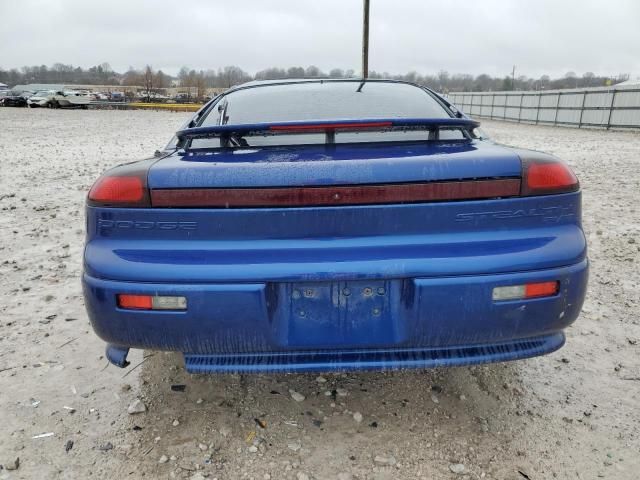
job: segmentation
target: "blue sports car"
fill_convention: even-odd
[[[482,137],[478,124],[430,89],[407,83],[382,80],[300,80],[250,83],[231,89],[205,104],[156,157],[115,167],[98,179],[88,194],[83,283],[86,307],[95,332],[107,342],[107,356],[116,366],[126,366],[129,348],[183,351],[188,372],[273,372],[416,368],[462,365],[519,359],[553,352],[565,343],[564,329],[578,317],[587,288],[588,266],[586,243],[581,224],[581,195],[577,178],[565,163],[547,154],[501,146]]]

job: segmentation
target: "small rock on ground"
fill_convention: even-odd
[[[457,474],[462,474],[465,470],[465,466],[462,464],[459,463],[455,464],[450,464],[449,466],[449,470],[454,473]]]
[[[102,444],[97,448],[101,451],[108,451],[113,449],[114,447],[112,443],[110,442],[106,442],[108,443]]]
[[[290,442],[292,443],[288,443],[288,448],[293,451],[296,452],[301,449],[301,445],[300,442]]]
[[[302,394],[294,390],[290,389],[289,392],[291,396],[291,398],[297,402],[301,402],[305,400],[306,397]]]
[[[20,464],[20,460],[18,456],[16,458],[8,462],[3,464],[3,465],[6,470],[16,470],[18,469]]]
[[[146,412],[147,408],[145,404],[139,399],[135,399],[129,406],[127,410],[129,414],[135,414],[142,413]]]
[[[381,466],[391,466],[396,465],[397,461],[395,457],[391,455],[376,455],[374,458],[374,463]]]

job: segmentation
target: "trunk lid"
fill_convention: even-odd
[[[151,189],[236,188],[314,186],[373,184],[502,178],[521,178],[521,161],[517,154],[509,149],[484,141],[456,141],[395,144],[315,146],[205,151],[191,151],[175,153],[156,162],[149,171],[148,184]]]

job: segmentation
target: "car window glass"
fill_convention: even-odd
[[[280,122],[299,121],[392,118],[450,118],[450,114],[426,91],[413,85],[389,82],[303,82],[295,84],[268,85],[231,92],[202,121],[201,126]],[[353,132],[336,134],[335,142],[408,141],[428,139],[428,132]],[[325,143],[324,134],[274,136],[252,136],[245,139],[250,146],[285,145],[294,145],[310,143]],[[193,148],[215,148],[220,146],[219,139],[199,139],[192,142]]]

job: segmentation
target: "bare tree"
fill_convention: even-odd
[[[140,85],[140,77],[141,76],[140,72],[136,70],[132,67],[129,67],[129,69],[123,76],[122,81],[122,85],[129,86]]]
[[[570,71],[565,74],[565,78],[569,83],[569,88],[573,87],[577,89],[578,83],[578,78],[575,72],[571,71]]]
[[[148,102],[150,99],[150,95],[153,89],[154,73],[152,68],[150,65],[146,65],[143,77],[146,98]]]
[[[305,75],[305,71],[303,67],[289,67],[287,71],[287,77],[290,78],[303,78]]]
[[[310,65],[305,71],[305,77],[318,77],[323,76],[321,70],[317,67],[313,65]]]
[[[202,70],[196,74],[194,80],[196,91],[196,97],[199,102],[205,97],[206,93],[206,84],[204,72]]]
[[[236,66],[225,66],[221,73],[219,75],[223,82],[223,86],[227,88],[244,82],[250,77],[240,68]]]
[[[585,72],[582,76],[584,82],[583,86],[588,87],[592,86],[595,75],[593,72]]]
[[[155,83],[157,87],[158,88],[165,88],[169,86],[169,78],[162,70],[158,70],[156,73],[155,78]]]

